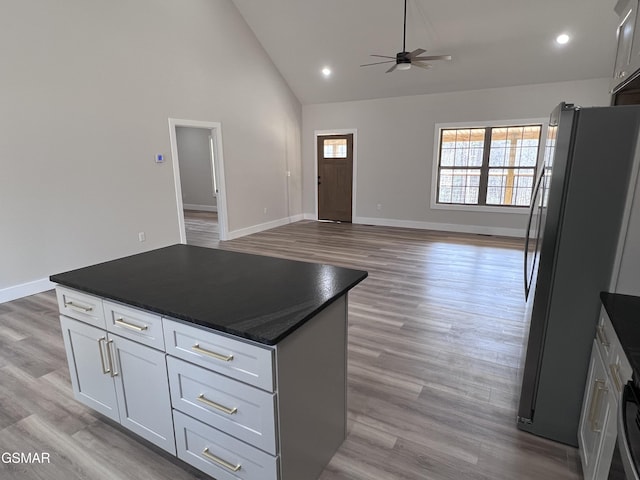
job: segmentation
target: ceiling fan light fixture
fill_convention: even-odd
[[[398,63],[396,69],[399,70],[409,70],[411,67],[411,63]]]

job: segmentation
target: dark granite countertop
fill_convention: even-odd
[[[86,292],[199,325],[270,345],[276,344],[316,314],[367,277],[367,272],[339,267],[179,244],[51,276],[50,281]]]
[[[636,377],[640,379],[640,297],[612,293],[602,292],[600,297],[631,366]]]

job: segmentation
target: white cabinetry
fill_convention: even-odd
[[[273,347],[159,315],[59,286],[57,292],[62,314],[60,318],[75,397],[85,404],[219,480],[312,480],[318,477],[346,436],[347,295],[343,295]]]
[[[619,17],[619,25],[617,31],[617,49],[612,82],[612,91],[617,91],[632,78],[637,77],[637,73],[640,68],[640,32],[640,15],[638,15],[639,0],[618,0],[614,9]]]
[[[584,477],[585,480],[592,480],[606,478],[610,467],[617,436],[616,415],[620,396],[625,383],[631,378],[632,371],[606,312],[602,309],[593,345],[578,434],[578,441]]]
[[[62,315],[60,319],[75,398],[81,402],[115,421],[165,450],[175,454],[175,443],[168,383],[164,352],[157,350],[106,331],[92,325],[98,323],[94,317],[91,325]],[[103,311],[101,299],[94,297],[86,298],[85,294],[82,306],[93,305],[91,312]],[[76,295],[74,291],[58,287],[58,295],[64,297]],[[60,309],[64,312],[66,307],[60,303]],[[82,316],[73,312],[74,317]],[[141,311],[140,318],[145,316]]]

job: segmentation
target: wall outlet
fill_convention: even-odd
[[[146,236],[145,232],[139,232],[138,235],[139,242],[144,242],[146,240]]]
[[[264,207],[263,211],[265,215],[268,213],[268,208],[266,207]]]
[[[382,210],[382,204],[380,203],[379,202],[376,206],[376,207],[378,211]]]

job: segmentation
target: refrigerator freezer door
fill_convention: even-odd
[[[551,293],[550,289],[554,266],[553,261],[557,240],[559,219],[564,202],[563,197],[565,193],[564,182],[572,153],[575,118],[580,111],[561,103],[552,113],[547,138],[547,147],[542,167],[543,179],[541,189],[536,198],[539,224],[536,232],[535,249],[532,253],[525,252],[525,256],[530,254],[534,259],[528,281],[529,288],[526,293],[525,323],[530,326],[526,352],[518,416],[519,423],[528,424],[532,421],[545,333],[547,313],[546,309]]]

